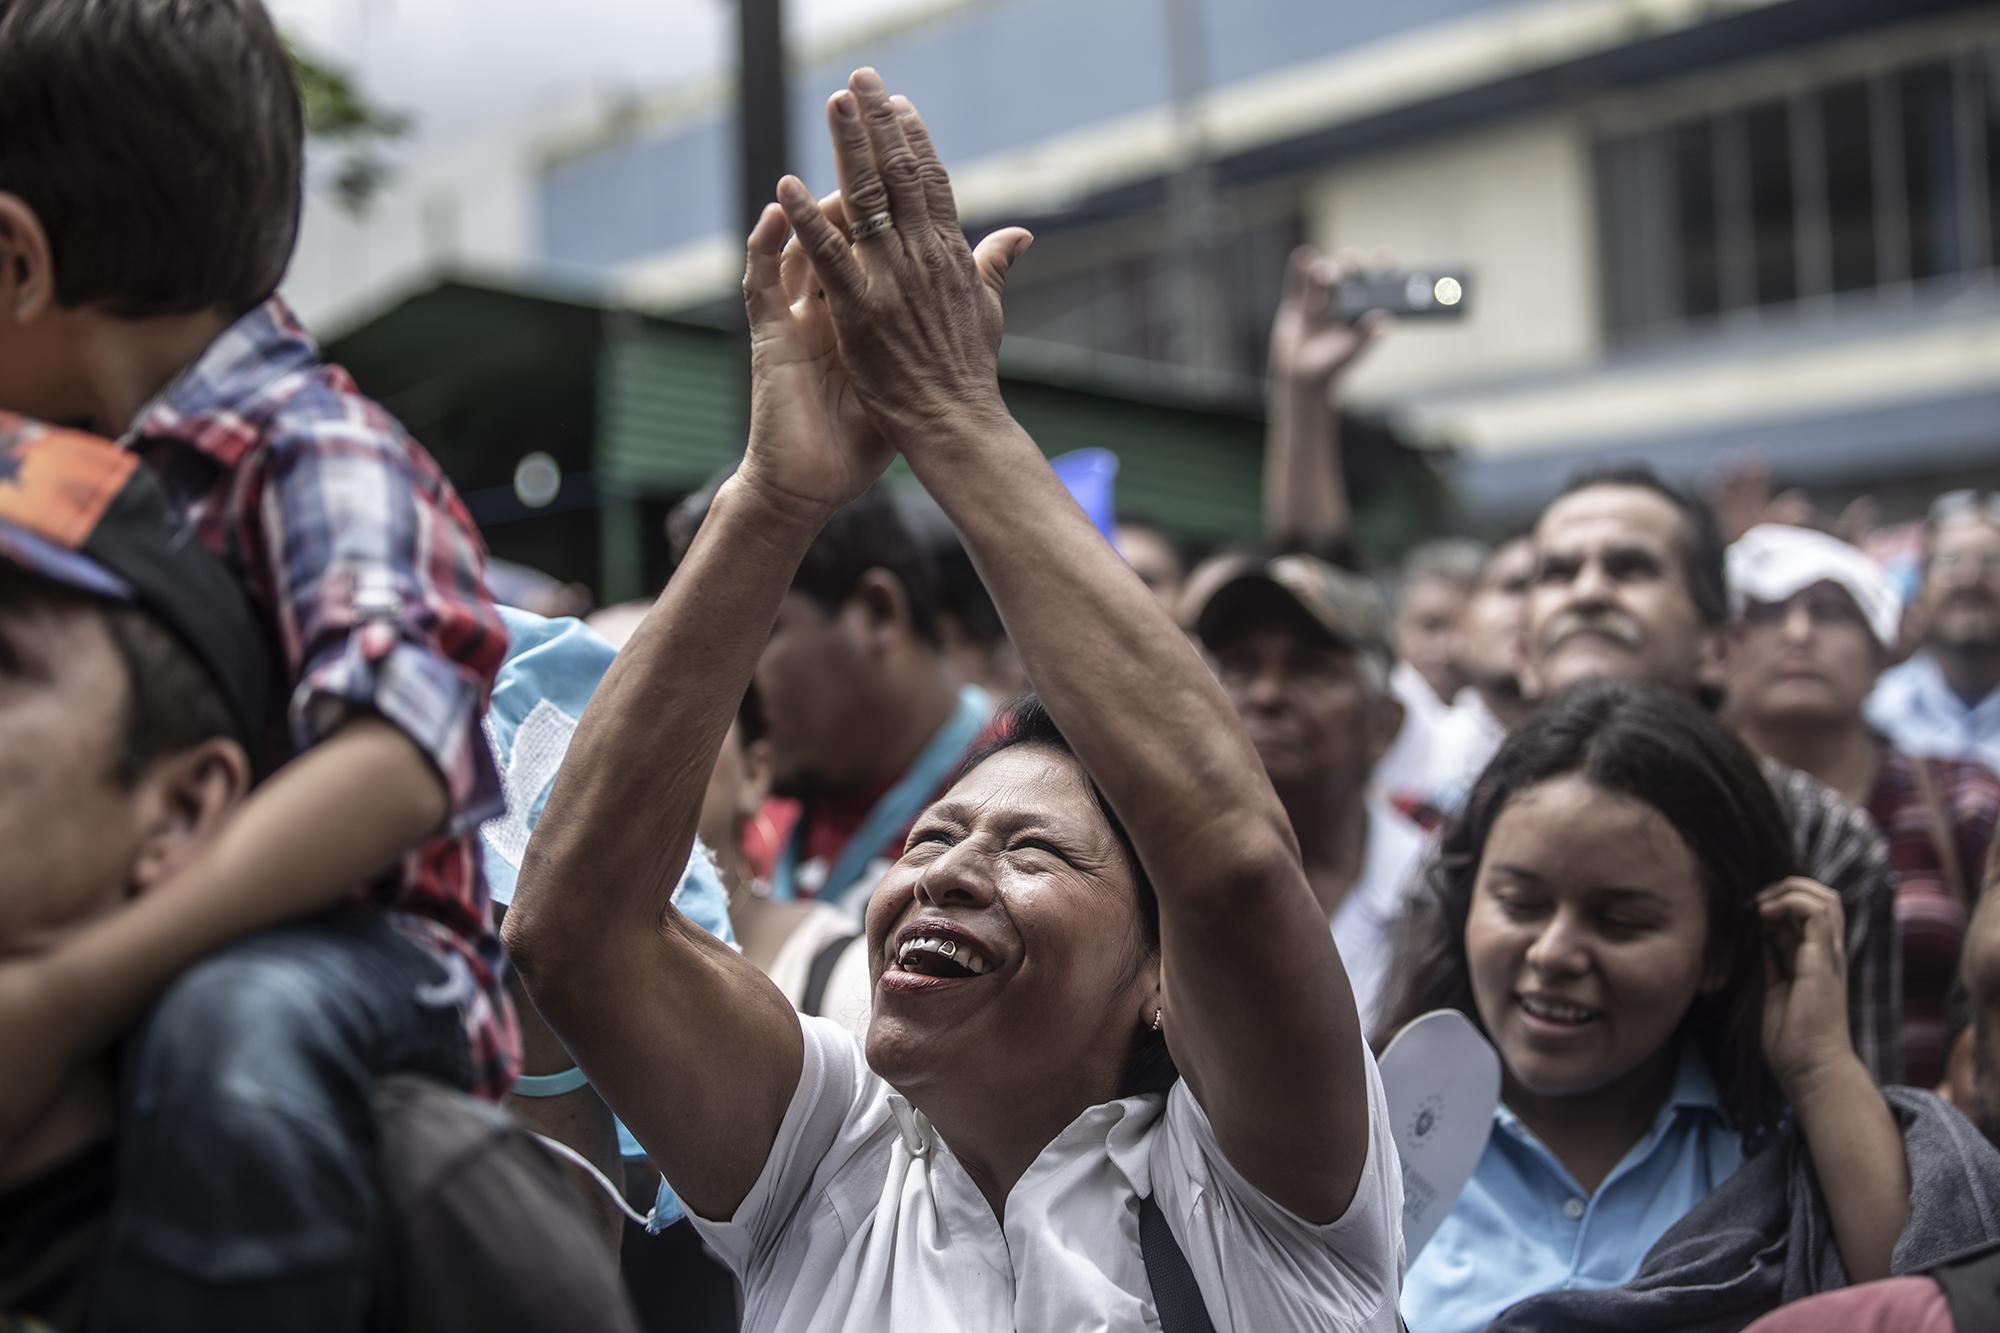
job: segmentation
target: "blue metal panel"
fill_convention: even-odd
[[[824,100],[858,63],[876,64],[892,87],[918,103],[947,162],[968,163],[1167,104],[1170,92],[1165,5],[1156,0],[996,0],[949,12],[793,73],[791,94],[793,150],[802,177],[823,193],[835,185],[824,125]],[[538,189],[543,258],[558,265],[613,265],[735,229],[731,213],[734,130],[734,107],[718,107],[711,115],[563,163],[546,173]],[[1393,4],[1356,5],[1328,0],[1205,0],[1202,13],[1209,84],[1229,85],[1399,32],[1508,4],[1510,0],[1399,0]]]
[[[670,133],[641,138],[558,164],[544,174],[536,192],[542,260],[554,265],[600,268],[632,260],[689,241],[734,230],[729,182],[733,169],[733,125],[716,116],[674,127]]]
[[[1250,4],[1231,0],[1204,0],[1205,57],[1212,86],[1222,86],[1313,58],[1329,55],[1355,46],[1483,11],[1509,7],[1508,0],[1396,0],[1392,3],[1359,4],[1328,0],[1254,0]]]
[[[1004,0],[989,5],[971,5],[794,74],[795,149],[806,148],[807,179],[817,188],[831,188],[831,157],[824,128],[823,101],[859,63],[875,64],[891,87],[918,104],[945,160],[967,162],[1164,104],[1169,94],[1166,41],[1161,0]]]

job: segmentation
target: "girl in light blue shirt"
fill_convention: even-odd
[[[1503,1058],[1502,1104],[1475,1174],[1435,1236],[1410,1262],[1401,1307],[1412,1333],[1481,1330],[1515,1302],[1548,1290],[1618,1286],[1632,1278],[1651,1246],[1791,1115],[1811,1148],[1844,1264],[1854,1281],[1885,1275],[1908,1212],[1909,1177],[1895,1120],[1851,1048],[1846,1016],[1842,907],[1832,891],[1797,876],[1785,819],[1749,750],[1704,710],[1678,695],[1635,685],[1590,685],[1568,693],[1515,729],[1479,780],[1417,897],[1385,1010],[1389,1032],[1425,1011],[1449,1006],[1471,1015]]]

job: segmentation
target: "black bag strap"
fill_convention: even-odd
[[[1956,1256],[1926,1270],[1943,1290],[1955,1326],[1963,1330],[2000,1328],[2000,1246],[1990,1243]]]
[[[801,1013],[823,1017],[825,996],[833,973],[845,950],[858,936],[849,934],[840,936],[825,943],[813,956],[799,1007]]]
[[[1214,1326],[1210,1318],[1196,1278],[1163,1213],[1151,1194],[1141,1199],[1139,1207],[1140,1239],[1143,1259],[1163,1333],[1214,1333]],[[1398,1317],[1397,1328],[1407,1333],[1407,1325]]]
[[[1139,1200],[1139,1226],[1142,1255],[1163,1333],[1215,1333],[1195,1276],[1164,1215],[1151,1194]]]

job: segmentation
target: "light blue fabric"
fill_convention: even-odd
[[[1496,1111],[1492,1135],[1469,1183],[1429,1243],[1409,1266],[1402,1290],[1401,1310],[1411,1333],[1475,1333],[1516,1302],[1546,1290],[1611,1288],[1630,1280],[1659,1236],[1735,1172],[1744,1160],[1740,1135],[1727,1124],[1713,1079],[1691,1047],[1683,1052],[1672,1089],[1649,1132],[1608,1175],[1594,1196],[1589,1195],[1503,1103]]]
[[[2000,689],[1970,706],[1946,683],[1936,661],[1927,650],[1883,675],[1867,702],[1866,713],[1871,724],[1907,755],[1976,761],[1990,768],[2000,768]]]
[[[500,774],[507,812],[481,827],[483,860],[493,902],[503,905],[512,902],[522,854],[545,805],[561,761],[592,693],[613,661],[615,649],[576,619],[553,620],[504,606],[498,609],[509,636],[509,652],[499,671],[484,728]],[[708,851],[697,843],[674,894],[674,905],[692,921],[735,948],[727,907],[727,896]],[[677,1222],[684,1214],[679,1202],[662,1187],[654,1228]],[[642,1158],[646,1154],[621,1121],[616,1126],[622,1155]]]
[[[562,1096],[586,1086],[588,1082],[581,1069],[574,1066],[559,1073],[540,1075],[519,1075],[510,1089],[514,1097],[543,1098]]]

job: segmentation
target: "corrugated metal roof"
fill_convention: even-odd
[[[633,320],[611,331],[599,369],[599,428],[596,466],[600,472],[641,492],[676,493],[693,489],[740,455],[744,429],[745,391],[735,337],[722,331],[650,320]]]
[[[1121,457],[1118,504],[1193,535],[1213,540],[1245,536],[1256,530],[1262,423],[1246,415],[1188,410],[1119,396],[1010,378],[1002,386],[1010,406],[1044,451],[1052,455],[1090,446],[1110,449]],[[697,487],[740,455],[742,374],[732,334],[647,319],[616,332],[609,340],[601,369],[598,472],[643,491],[681,491]]]
[[[456,482],[511,512],[489,515],[496,552],[552,564],[545,537],[575,559],[597,544],[600,591],[641,592],[658,534],[656,507],[699,486],[741,455],[746,399],[738,332],[447,280],[342,337],[331,350],[354,360],[363,388],[422,421],[426,440]],[[1017,417],[1049,455],[1090,447],[1110,449],[1121,457],[1118,506],[1205,542],[1254,539],[1259,531],[1263,421],[1254,408],[1016,373],[1003,376],[1002,389]],[[1346,460],[1363,548],[1389,552],[1423,531],[1442,500],[1437,479],[1423,460],[1378,426],[1348,422]],[[580,486],[579,509],[567,516],[514,513],[506,489],[517,453],[536,446],[553,450]]]
[[[1173,408],[1074,389],[1053,387],[1016,379],[1002,382],[1012,412],[1045,452],[1052,456],[1083,448],[1107,448],[1121,458],[1116,493],[1120,510],[1143,514],[1169,528],[1212,541],[1252,536],[1259,526],[1262,423],[1248,417]]]

